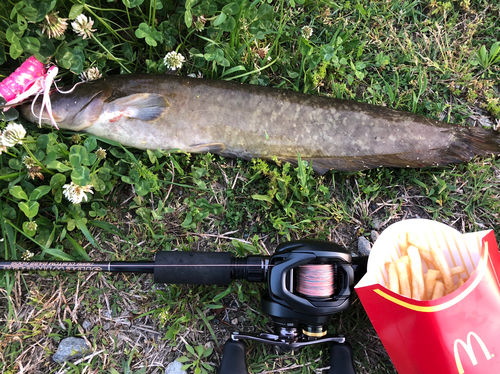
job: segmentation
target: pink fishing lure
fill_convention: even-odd
[[[51,104],[49,96],[50,88],[58,72],[57,66],[52,66],[47,70],[44,65],[33,56],[31,56],[7,78],[0,82],[0,95],[7,101],[4,110],[27,99],[31,96],[36,95],[34,102],[39,94],[43,94],[42,108],[38,117],[40,127],[41,125],[41,114],[46,106],[47,112],[53,125],[58,128],[55,120],[52,115]]]
[[[1,82],[0,83],[0,94],[5,100],[9,101],[13,100],[31,88],[39,79],[44,77],[46,73],[46,70],[43,64],[37,60],[34,56],[31,56],[18,68],[8,77]]]

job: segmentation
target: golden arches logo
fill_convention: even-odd
[[[467,343],[466,343],[460,339],[456,339],[454,343],[454,355],[457,368],[459,374],[464,374],[463,366],[460,358],[458,348],[460,344],[463,347],[469,358],[474,366],[478,364],[474,351],[472,347],[472,343],[471,339],[473,336],[481,348],[487,360],[489,360],[493,357],[490,353],[483,341],[477,334],[471,331],[467,336]]]

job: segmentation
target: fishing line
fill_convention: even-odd
[[[49,267],[53,267],[59,269],[66,267],[76,268],[84,266],[112,266],[117,264],[113,262],[87,262],[89,263],[81,262],[49,262],[23,261],[18,261],[0,262],[0,270],[12,270],[16,268],[31,270],[32,267],[40,266]],[[146,267],[201,267],[199,266],[208,267],[225,267],[232,266],[232,264],[165,264],[143,263],[137,262],[139,263],[130,263],[128,264],[120,263],[119,266],[124,267],[135,267],[139,266]],[[261,265],[251,264],[244,265],[239,265],[239,267],[261,267]],[[268,267],[272,267],[275,265],[269,264]]]
[[[299,266],[298,269],[297,290],[301,295],[320,298],[326,298],[331,297],[334,293],[334,270],[332,264],[309,264]]]

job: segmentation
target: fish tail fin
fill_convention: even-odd
[[[470,127],[468,128],[460,128],[460,132],[457,136],[458,140],[471,152],[476,155],[496,154],[500,154],[500,133],[496,131],[482,128],[483,127]]]
[[[461,127],[448,130],[453,132],[453,139],[447,147],[406,152],[394,154],[393,153],[363,156],[335,157],[323,158],[319,157],[305,158],[312,162],[312,166],[317,173],[323,174],[332,169],[343,171],[356,171],[369,169],[384,166],[388,167],[409,168],[419,168],[433,166],[440,166],[453,163],[468,161],[476,155],[500,155],[500,133],[496,131],[477,127]]]

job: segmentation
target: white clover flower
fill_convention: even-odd
[[[27,168],[31,168],[35,166],[36,164],[34,160],[30,156],[26,155],[25,155],[22,160],[22,162]]]
[[[38,226],[36,222],[32,221],[28,222],[26,226],[29,231],[36,231]]]
[[[26,251],[21,255],[23,260],[27,261],[31,259],[34,255],[35,254],[31,252],[27,250],[28,251]]]
[[[96,80],[102,77],[102,75],[100,72],[98,67],[93,67],[86,70],[79,75],[79,77],[82,81],[87,82],[91,81]]]
[[[205,22],[206,24],[207,20],[203,15],[199,17],[197,17],[197,18],[195,22],[194,21],[194,26],[197,31],[200,32],[204,30]]]
[[[67,18],[62,18],[58,17],[58,12],[51,12],[45,16],[45,18],[42,23],[42,35],[46,30],[48,39],[58,37],[64,34],[67,28]]]
[[[14,123],[10,123],[4,130],[4,132],[0,136],[0,148],[5,151],[7,147],[12,147],[17,144],[22,144],[22,141],[26,135],[26,131],[21,124]]]
[[[42,169],[41,167],[37,166],[32,166],[34,167],[27,168],[29,178],[34,179],[37,177],[43,180],[44,178],[43,174],[40,172]]]
[[[264,47],[259,47],[256,42],[256,47],[251,50],[260,58],[263,59],[268,55],[270,48],[270,44]],[[271,56],[268,56],[267,59],[269,61],[272,59]]]
[[[74,31],[75,32],[84,39],[88,37],[90,38],[92,33],[93,32],[97,30],[92,28],[94,22],[89,16],[88,20],[87,18],[84,14],[80,14],[80,15],[76,17],[75,21],[71,23],[71,25]]]
[[[309,39],[312,35],[313,34],[313,30],[312,27],[308,26],[304,26],[303,28],[302,26],[302,35],[305,39]]]
[[[195,73],[188,74],[188,77],[197,78],[203,78],[203,75],[199,70],[197,74]]]
[[[168,68],[172,70],[180,69],[182,66],[183,62],[185,62],[185,57],[179,53],[178,53],[174,51],[167,53],[167,54],[164,58],[164,63],[167,67]]]
[[[85,193],[88,192],[93,194],[93,191],[90,189],[94,186],[90,185],[84,186],[79,186],[71,182],[71,184],[65,184],[63,187],[63,194],[68,200],[74,204],[80,204],[83,200],[87,201],[87,197]]]
[[[101,147],[95,152],[95,153],[98,159],[102,159],[101,160],[106,158],[107,154],[106,150]]]

